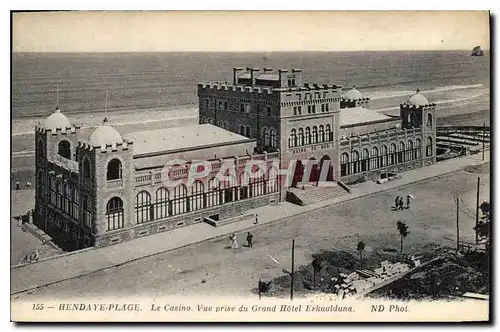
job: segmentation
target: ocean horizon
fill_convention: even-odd
[[[108,113],[146,111],[169,111],[197,107],[197,84],[210,81],[219,82],[232,81],[232,67],[302,68],[305,83],[334,84],[347,89],[354,85],[368,96],[400,96],[403,103],[405,94],[417,90],[429,90],[478,85],[489,88],[490,59],[488,51],[484,57],[470,57],[470,51],[360,51],[348,52],[342,51],[270,52],[161,52],[99,53],[12,53],[12,119],[44,117],[52,113],[57,103],[56,85],[59,81],[59,106],[65,114],[84,114],[104,112],[106,90],[108,93]]]

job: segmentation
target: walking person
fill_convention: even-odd
[[[404,206],[403,197],[400,197],[399,202],[399,210],[404,210]]]
[[[16,180],[15,188],[16,190],[20,190],[20,184],[18,180]]]
[[[254,224],[258,224],[259,220],[258,219],[258,213],[257,215],[256,213],[255,218]]]
[[[238,249],[238,244],[235,234],[232,234],[231,238],[230,236],[231,244],[231,249]]]
[[[409,209],[410,207],[411,197],[412,196],[408,195],[406,197],[406,206],[407,204],[406,208]]]
[[[398,209],[400,196],[397,196],[395,199],[395,209]]]
[[[253,233],[252,235],[249,231],[247,234],[247,239],[246,237],[248,246],[250,248],[254,247],[253,246]]]
[[[31,181],[28,180],[26,184],[27,189],[28,188],[31,188],[31,184],[32,186]]]

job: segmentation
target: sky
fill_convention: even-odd
[[[13,52],[133,52],[198,51],[318,51],[457,50],[470,50],[477,45],[489,50],[489,15],[487,11],[349,11],[246,11],[190,11],[122,12],[118,11],[102,12],[75,11],[71,12],[14,13],[12,23]]]

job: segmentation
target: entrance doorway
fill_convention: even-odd
[[[297,160],[295,164],[294,171],[294,175],[293,177],[291,186],[293,187],[297,187],[297,185],[302,179],[304,171],[304,167],[302,162],[299,160]]]
[[[325,155],[321,158],[320,163],[321,167],[320,168],[320,172],[321,176],[325,171],[324,168],[328,168],[328,170],[326,174],[326,181],[333,181],[333,166],[331,160],[331,158],[327,155]]]

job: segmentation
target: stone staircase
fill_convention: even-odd
[[[286,200],[294,204],[302,206],[321,201],[338,197],[348,194],[350,193],[340,185],[334,182],[328,182],[328,186],[321,186],[321,183],[319,186],[313,185],[304,186],[304,190],[301,187],[297,188],[289,188],[286,196]]]
[[[215,220],[209,217],[204,217],[204,222],[214,227],[218,227],[223,226],[228,224],[245,220],[254,220],[256,216],[252,213],[247,213],[249,214],[240,214],[236,216],[233,217],[220,220]]]

